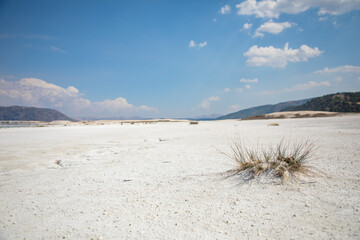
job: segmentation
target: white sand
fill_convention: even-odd
[[[279,118],[277,117],[290,118],[294,118],[307,116],[308,117],[313,117],[320,114],[324,116],[335,116],[341,114],[345,115],[350,113],[326,112],[328,111],[290,111],[286,112],[276,112],[268,114],[265,114],[266,117]]]
[[[297,119],[276,119],[280,126],[266,126],[274,120],[201,122],[197,126],[184,122],[147,124],[0,129],[0,239],[204,239],[360,239],[360,119],[359,115],[341,117]],[[228,138],[234,135],[235,125],[248,146],[258,143],[276,142],[285,135],[294,138],[309,137],[318,139],[319,150],[310,163],[326,172],[328,176],[325,180],[321,178],[310,179],[307,184],[281,185],[258,183],[238,185],[235,179],[223,179],[217,174],[232,168],[233,163],[216,151],[216,147],[222,150],[227,149]]]

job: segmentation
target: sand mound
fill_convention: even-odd
[[[294,118],[303,118],[322,117],[326,117],[337,116],[341,113],[334,112],[318,111],[292,111],[288,112],[276,112],[268,114],[257,115],[253,116],[244,119],[242,120],[247,120],[266,119],[275,119]]]

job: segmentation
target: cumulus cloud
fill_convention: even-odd
[[[323,15],[327,14],[336,15],[342,14],[354,10],[360,9],[360,1],[356,0],[319,0],[315,1],[311,0],[264,0],[260,1],[254,0],[246,0],[236,6],[239,15],[254,15],[260,18],[278,18],[282,13],[291,14],[297,14],[308,10],[312,8],[319,8],[318,15]]]
[[[193,48],[194,47],[198,47],[199,49],[204,47],[207,46],[207,41],[205,41],[202,43],[196,44],[195,41],[191,40],[189,44],[189,47]]]
[[[258,81],[258,79],[257,78],[251,79],[247,79],[243,78],[239,80],[239,82],[244,83],[257,83]]]
[[[204,108],[206,109],[210,108],[211,102],[218,101],[221,99],[217,96],[213,96],[211,97],[210,97],[206,99],[205,99],[198,105],[200,108]]]
[[[314,72],[320,74],[327,73],[349,73],[356,72],[354,73],[360,72],[360,66],[359,66],[343,65],[345,66],[340,66],[332,68],[327,68],[327,67],[322,70],[321,70]]]
[[[33,78],[24,78],[20,80],[15,82],[0,80],[0,90],[1,88],[0,97],[1,103],[4,105],[20,105],[40,107],[44,107],[55,108],[63,110],[67,110],[66,113],[73,113],[70,109],[83,109],[89,107],[92,103],[88,100],[83,98],[79,95],[79,91],[74,87],[70,87],[66,89],[39,79]]]
[[[224,92],[230,92],[230,88],[226,88],[225,87]]]
[[[293,24],[289,22],[282,22],[280,23],[274,22],[271,20],[263,24],[258,28],[257,28],[255,32],[254,37],[263,37],[264,35],[264,33],[270,33],[275,35],[280,33],[284,30],[293,26]]]
[[[265,66],[278,67],[282,68],[286,66],[290,62],[302,62],[306,61],[310,58],[316,57],[323,53],[323,52],[316,47],[312,48],[306,45],[302,45],[299,49],[295,49],[289,48],[288,43],[286,43],[283,49],[272,47],[274,46],[266,47],[259,47],[256,45],[252,46],[244,55],[244,56],[248,57],[247,64],[253,66]]]
[[[203,43],[199,43],[198,46],[201,48],[207,46],[207,42],[205,40]]]
[[[246,86],[245,84],[245,88],[250,89],[251,87],[251,86],[247,84]]]
[[[250,30],[251,29],[253,24],[249,23],[246,23],[244,24],[242,29],[245,30]]]
[[[107,99],[101,102],[94,102],[93,105],[98,108],[102,109],[105,111],[115,112],[119,110],[120,109],[130,109],[134,107],[131,103],[130,105],[125,98],[120,97],[112,100],[108,99]]]
[[[79,93],[78,89],[74,88],[76,87],[70,86],[67,88],[67,92],[68,91],[72,93],[77,94]]]
[[[320,86],[328,87],[332,85],[327,81],[319,82],[310,81],[307,83],[301,84],[297,84],[293,87],[292,88],[288,88],[284,89],[285,92],[289,92],[302,91],[310,89],[316,87],[322,87]]]
[[[134,114],[143,114],[156,113],[157,109],[145,106],[136,107],[128,103],[126,99],[120,97],[113,100],[105,100],[101,102],[92,102],[84,97],[73,85],[66,88],[61,87],[43,80],[34,78],[24,78],[14,82],[0,79],[0,101],[2,105],[10,106],[11,105],[18,105],[38,107],[54,108],[72,116],[98,116],[101,114],[102,117],[118,116]]]
[[[360,1],[356,0],[340,0],[342,1],[334,0],[323,0],[318,2],[309,0],[309,2],[315,5],[314,7],[318,6],[320,8],[318,12],[319,15],[331,14],[332,15],[338,15],[355,10],[356,10],[360,9]]]
[[[224,15],[227,14],[229,14],[231,11],[231,7],[228,5],[226,5],[222,7],[221,8],[219,12]]]

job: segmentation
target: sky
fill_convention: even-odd
[[[173,118],[207,116],[214,114],[226,114],[254,106],[315,97],[337,92],[360,91],[360,0],[236,0],[225,1],[207,0],[148,0],[96,1],[90,0],[34,1],[14,1],[0,0],[0,106],[21,105],[56,109],[72,117],[118,117]]]

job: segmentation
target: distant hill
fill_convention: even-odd
[[[245,118],[256,115],[268,114],[269,113],[278,112],[287,107],[294,106],[302,105],[303,104],[310,100],[311,99],[303,99],[305,100],[292,101],[284,102],[273,105],[264,105],[250,108],[246,109],[216,118],[216,120],[229,119],[240,119]]]
[[[16,106],[4,107],[0,106],[0,120],[4,120],[8,121],[12,120],[23,121],[47,121],[64,120],[73,121],[73,119],[72,119],[67,116],[56,110],[43,108],[28,107]]]
[[[286,107],[281,111],[302,111],[306,110],[313,111],[318,111],[341,112],[360,112],[360,92],[347,92],[343,93],[330,94],[320,97],[314,98],[307,102],[301,105],[297,106]]]
[[[191,118],[183,118],[188,120],[203,121],[209,121],[214,120],[219,117],[223,115],[220,114],[209,114],[211,115],[206,115],[198,116]]]

